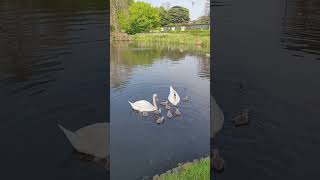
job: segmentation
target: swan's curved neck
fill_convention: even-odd
[[[153,104],[155,108],[156,106],[156,110],[157,108],[158,110],[156,100],[156,96],[153,96]]]

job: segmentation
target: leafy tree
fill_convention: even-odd
[[[160,6],[158,10],[159,10],[160,20],[160,26],[165,26],[170,24],[169,13],[168,15],[168,10],[167,10],[162,6]]]
[[[181,23],[185,23],[189,22],[190,19],[189,14],[189,10],[186,8],[179,6],[175,6],[171,8],[170,8],[168,12],[169,19],[170,23],[176,23],[174,24]]]
[[[128,20],[128,24],[126,28],[125,26],[125,31],[130,34],[133,34],[142,32],[146,32],[159,26],[160,21],[159,10],[151,6],[151,4],[143,2],[135,2],[133,3],[132,3],[128,10],[129,12]]]

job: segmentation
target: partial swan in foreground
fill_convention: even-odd
[[[211,128],[210,133],[211,131],[210,137],[213,138],[214,138],[217,133],[222,129],[224,121],[224,116],[223,112],[217,104],[214,98],[211,95],[211,113],[210,124]]]
[[[83,153],[94,157],[95,160],[104,160],[108,161],[107,158],[109,155],[109,130],[110,126],[109,123],[97,123],[78,129],[77,131],[73,132],[63,127],[62,125],[58,124],[59,127],[64,133],[75,150],[81,153]],[[106,162],[106,166],[105,164],[106,170],[108,167],[108,162]]]
[[[140,112],[149,112],[156,111],[158,108],[156,103],[157,95],[158,94],[153,94],[153,105],[149,102],[145,100],[140,100],[133,103],[129,101],[128,101],[133,109]]]
[[[180,98],[176,90],[175,91],[171,85],[170,87],[170,93],[168,97],[169,102],[175,106],[180,102]]]

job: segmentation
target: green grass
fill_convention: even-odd
[[[181,165],[182,170],[178,172],[167,173],[160,175],[160,180],[209,180],[210,178],[210,161],[209,157],[197,161],[199,162],[195,163],[188,163]]]
[[[133,41],[147,42],[161,42],[177,44],[186,44],[199,45],[203,46],[210,47],[210,34],[206,33],[199,33],[193,32],[195,33],[181,32],[176,32],[174,33],[143,33],[139,34],[131,35],[131,37]]]

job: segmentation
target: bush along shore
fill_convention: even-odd
[[[209,157],[205,157],[207,158],[196,159],[192,162],[188,162],[183,164],[179,164],[178,167],[172,169],[164,173],[159,175],[155,175],[152,180],[196,180],[194,179],[201,180],[209,180],[210,178],[210,161]]]
[[[177,32],[173,33],[141,33],[133,35],[129,35],[133,41],[152,42],[162,42],[178,44],[189,44],[205,46],[209,47],[210,45],[210,33],[194,33],[188,32],[182,33]]]

